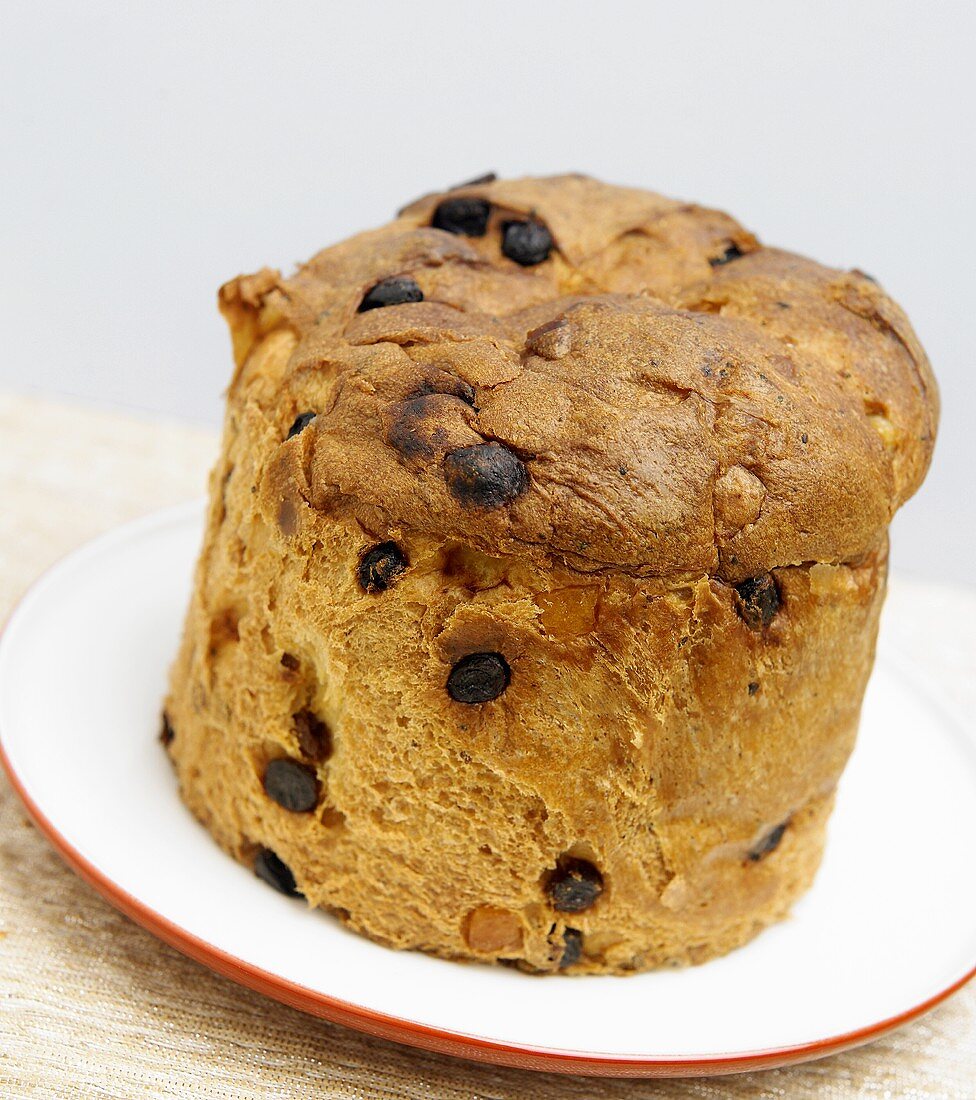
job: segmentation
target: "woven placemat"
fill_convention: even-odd
[[[926,1017],[869,1046],[794,1068],[706,1080],[606,1081],[494,1068],[408,1049],[308,1017],[224,980],[173,951],[120,915],[68,870],[30,822],[5,780],[0,779],[0,1096],[73,1100],[77,1098],[383,1098],[414,1100],[694,1097],[849,1097],[976,1098],[976,984],[970,985]],[[76,545],[119,522],[202,493],[217,441],[209,431],[0,394],[0,619],[39,571]],[[976,709],[976,594],[902,583],[893,587],[885,627],[961,705]]]

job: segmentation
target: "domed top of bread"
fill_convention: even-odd
[[[853,560],[876,545],[894,512],[919,486],[930,460],[937,420],[938,396],[928,362],[903,312],[869,276],[836,270],[767,246],[725,214],[647,192],[569,175],[537,179],[479,181],[414,201],[391,223],[323,250],[287,280],[270,269],[228,282],[219,299],[233,333],[238,369],[230,390],[230,415],[261,419],[267,452],[255,458],[262,499],[284,527],[297,531],[307,510],[351,514],[371,533],[421,531],[468,543],[489,554],[553,557],[578,570],[673,576],[707,573],[735,581],[793,562]]]

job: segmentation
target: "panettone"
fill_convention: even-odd
[[[166,704],[166,739],[187,804],[225,849],[282,892],[296,893],[383,944],[550,971],[619,973],[708,958],[737,946],[785,913],[815,875],[836,785],[853,744],[883,597],[889,519],[923,480],[936,434],[937,393],[929,365],[903,313],[867,274],[837,271],[767,246],[723,213],[574,175],[501,182],[489,177],[413,202],[390,224],[324,250],[287,280],[271,269],[231,281],[219,293],[237,361],[191,605]]]

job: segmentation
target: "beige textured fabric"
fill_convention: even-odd
[[[796,1068],[717,1079],[662,1082],[606,1081],[496,1069],[399,1047],[302,1015],[217,977],[159,942],[117,913],[66,868],[31,824],[6,782],[0,779],[0,1096],[17,1098],[162,1097],[249,1098],[260,1096],[469,1100],[514,1098],[779,1097],[934,1097],[972,1100],[976,1095],[976,983],[923,1019],[869,1046]],[[4,487],[0,521],[0,618],[39,571],[80,542],[126,519],[201,493],[217,440],[206,431],[0,394],[0,482]],[[976,592],[940,590],[901,581],[893,584],[884,630],[896,635],[959,704],[976,708]]]

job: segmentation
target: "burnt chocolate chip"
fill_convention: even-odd
[[[300,750],[306,758],[315,761],[325,760],[331,753],[332,747],[331,734],[327,725],[309,710],[303,710],[294,714],[292,718],[293,726]]]
[[[394,541],[386,541],[368,550],[361,556],[357,572],[358,581],[363,590],[369,594],[387,590],[407,568],[410,563],[401,549]]]
[[[511,678],[510,667],[503,656],[496,652],[471,653],[455,663],[449,675],[446,686],[451,699],[466,704],[478,704],[488,702],[500,696],[509,685]]]
[[[485,200],[472,197],[456,197],[443,200],[436,208],[431,223],[433,227],[453,234],[471,237],[483,237],[486,233],[490,211],[490,204]]]
[[[771,574],[767,573],[746,580],[735,586],[737,595],[736,604],[739,615],[750,628],[758,630],[768,625],[781,607],[781,599],[776,582]]]
[[[407,459],[431,458],[435,452],[443,451],[445,436],[444,419],[456,416],[456,410],[451,407],[451,401],[459,401],[475,409],[475,390],[460,379],[445,376],[434,383],[425,381],[403,400],[391,406],[386,442]]]
[[[444,459],[444,474],[449,491],[463,506],[494,508],[511,502],[528,488],[529,476],[525,464],[511,451],[498,443],[486,443],[459,448],[449,453]]]
[[[297,889],[294,875],[285,863],[271,849],[261,848],[254,861],[254,870],[256,875],[266,883],[286,896],[295,897],[300,897],[301,893]]]
[[[286,438],[289,440],[298,435],[316,418],[317,413],[309,411],[301,414],[296,417],[288,431]]]
[[[563,935],[564,949],[559,964],[559,969],[566,969],[579,961],[582,953],[582,934],[578,929],[566,928]]]
[[[552,904],[556,910],[564,912],[578,912],[588,909],[603,892],[603,879],[599,870],[588,861],[571,857],[564,857],[558,862],[556,871],[550,876],[546,889]]]
[[[287,810],[294,812],[307,812],[313,810],[318,800],[319,786],[315,771],[306,765],[289,758],[278,758],[270,761],[266,767],[263,783],[264,789],[269,798]]]
[[[757,862],[774,851],[778,847],[789,824],[788,820],[774,827],[748,854],[748,859],[753,862]]]
[[[161,728],[159,734],[159,740],[164,747],[168,747],[173,741],[175,736],[175,732],[167,712],[163,711],[161,717]]]
[[[725,248],[721,255],[710,259],[709,262],[712,267],[721,266],[741,257],[746,254],[734,243],[729,243]]]
[[[391,410],[391,420],[387,435],[387,443],[407,458],[430,457],[435,452],[431,437],[438,435],[437,404],[431,401],[433,394],[415,396],[400,403]]]
[[[416,303],[424,300],[423,293],[414,279],[408,276],[394,276],[375,284],[364,296],[358,308],[360,313],[375,309],[407,303]]]
[[[536,221],[510,221],[503,224],[501,250],[505,256],[522,266],[533,266],[545,261],[549,256],[554,243],[547,227]]]

